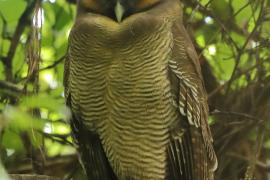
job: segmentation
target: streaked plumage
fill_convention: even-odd
[[[197,56],[190,40],[182,24],[181,4],[176,0],[119,0],[118,5],[126,8],[121,17],[114,13],[117,4],[117,0],[79,0],[77,18],[70,34],[69,45],[65,67],[65,77],[64,81],[67,104],[71,108],[73,116],[71,123],[74,136],[77,142],[83,163],[89,179],[98,180],[114,179],[125,180],[163,180],[167,179],[200,180],[211,179],[217,163],[212,144],[212,137],[207,122],[208,110],[207,101]]]

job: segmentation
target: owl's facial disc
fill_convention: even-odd
[[[145,11],[151,8],[163,0],[116,0],[116,3],[114,9],[116,20],[120,23],[123,19],[136,13]]]
[[[120,23],[121,22],[126,18],[132,15],[137,13],[146,11],[150,9],[159,3],[166,0],[78,0],[79,4],[80,3],[81,7],[87,11],[99,14],[101,14],[114,20]]]

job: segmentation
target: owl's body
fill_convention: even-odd
[[[89,179],[97,180],[101,179],[138,180],[150,180],[181,179],[185,180],[210,179],[215,161],[214,153],[212,149],[211,135],[206,122],[201,121],[208,107],[201,107],[200,103],[205,106],[206,97],[199,97],[204,92],[198,69],[186,51],[187,46],[176,44],[187,41],[185,34],[181,37],[181,28],[176,24],[181,22],[181,5],[172,0],[159,5],[164,8],[153,8],[143,12],[139,12],[126,18],[123,22],[119,23],[105,16],[94,13],[79,12],[70,35],[68,57],[66,64],[65,83],[67,103],[71,108],[73,115],[72,127],[75,138],[77,140],[82,157]],[[185,70],[180,70],[185,67],[191,71],[189,76]],[[193,87],[188,87],[197,82],[201,83]],[[190,63],[182,67],[180,63]],[[191,105],[193,99],[197,105]]]

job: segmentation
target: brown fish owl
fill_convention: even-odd
[[[213,172],[217,166],[217,160],[213,149],[211,133],[207,122],[208,114],[207,98],[196,53],[182,22],[182,9],[179,0],[77,0],[77,16],[69,38],[69,47],[65,64],[65,75],[64,80],[66,101],[72,112],[71,127],[89,180],[208,180],[213,178]]]

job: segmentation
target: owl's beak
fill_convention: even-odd
[[[122,4],[118,1],[120,0],[118,0],[115,6],[115,10],[114,8],[115,12],[115,14],[118,22],[120,23],[122,20],[123,16],[125,12],[125,9],[123,5],[120,5]]]

